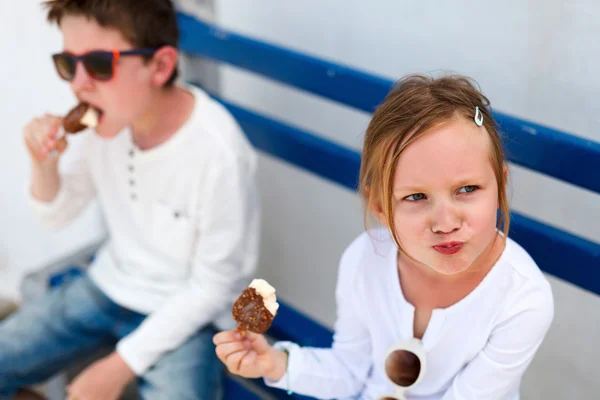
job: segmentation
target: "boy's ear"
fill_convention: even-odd
[[[168,81],[177,66],[179,52],[175,47],[169,46],[162,46],[154,55],[152,61],[152,82],[154,86],[161,87]]]

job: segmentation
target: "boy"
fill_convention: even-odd
[[[49,21],[57,24],[63,33],[64,51],[53,57],[58,74],[69,82],[77,99],[98,111],[100,118],[95,130],[64,139],[57,135],[62,119],[53,115],[36,118],[25,127],[23,135],[32,160],[30,192],[33,210],[46,226],[61,227],[72,221],[93,198],[97,199],[104,214],[110,238],[99,251],[87,274],[25,307],[0,324],[0,399],[15,398],[19,389],[45,380],[77,359],[107,344],[117,345],[114,352],[89,366],[68,386],[69,400],[116,400],[128,383],[137,378],[142,399],[217,399],[221,370],[211,339],[216,327],[231,326],[230,307],[254,270],[257,261],[259,212],[255,180],[257,156],[231,115],[199,89],[176,84],[178,30],[174,8],[169,0],[55,0],[45,2]],[[74,160],[68,163],[58,161],[65,152]],[[73,145],[81,139],[81,150]]]

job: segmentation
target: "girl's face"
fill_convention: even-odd
[[[491,158],[491,144],[487,131],[464,117],[456,117],[428,132],[407,147],[399,157],[393,179],[394,228],[403,251],[412,259],[444,275],[453,275],[467,270],[495,238],[498,203],[498,189]]]

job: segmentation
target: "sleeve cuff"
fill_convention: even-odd
[[[126,337],[117,343],[116,351],[137,376],[141,376],[152,364],[149,360],[145,360],[140,349],[136,348],[135,342],[130,341]]]
[[[66,200],[68,198],[67,191],[64,186],[66,185],[61,185],[58,192],[55,197],[52,201],[43,201],[38,199],[34,197],[31,191],[31,187],[29,182],[26,187],[26,195],[29,200],[29,203],[34,213],[44,219],[48,218],[48,217],[57,213],[61,206]]]
[[[278,342],[273,345],[273,347],[280,350],[284,349],[288,351],[288,359],[286,371],[280,380],[274,381],[264,378],[265,384],[270,387],[286,390],[290,395],[292,392],[292,388],[290,384],[291,379],[294,375],[294,372],[296,369],[295,365],[297,365],[302,355],[301,354],[300,348],[297,344],[290,342]]]

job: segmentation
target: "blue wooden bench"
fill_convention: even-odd
[[[187,15],[179,14],[182,51],[235,66],[362,111],[372,112],[392,87],[392,81],[242,36],[199,21]],[[600,194],[600,143],[590,141],[531,122],[522,120],[496,111],[494,116],[507,138],[506,145],[511,162]],[[317,135],[223,100],[219,99],[237,119],[256,148],[349,189],[356,190],[360,156],[357,152],[326,140]],[[582,238],[513,211],[510,235],[526,248],[544,271],[593,293],[600,294],[600,244]],[[332,332],[283,302],[269,334],[277,339],[293,341],[305,346],[328,347],[332,340]],[[276,398],[309,399],[296,394],[288,395],[283,391],[266,389],[261,380],[247,380],[227,377],[225,400],[261,399],[264,393]]]

